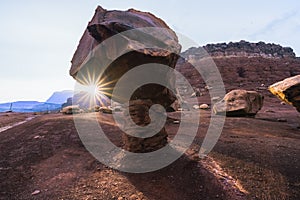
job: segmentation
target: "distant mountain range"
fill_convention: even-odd
[[[46,101],[46,103],[55,104],[62,104],[66,102],[68,98],[72,97],[73,95],[73,91],[71,90],[63,90],[65,91],[54,92],[50,98]]]
[[[30,101],[20,101],[8,103],[4,103],[0,104],[0,112],[5,112],[10,110],[10,109],[14,112],[39,112],[52,111],[59,110],[61,109],[61,105],[67,101],[67,99],[73,96],[73,91],[69,90],[65,90],[65,91],[54,92],[51,96],[46,102]]]

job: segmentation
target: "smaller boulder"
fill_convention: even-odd
[[[72,106],[67,106],[62,109],[61,112],[64,114],[77,114],[82,112],[82,111],[79,106],[80,105],[70,105]]]
[[[226,94],[225,97],[214,105],[213,110],[215,114],[226,114],[226,116],[241,116],[239,117],[248,116],[255,116],[260,109],[261,109],[263,105],[263,101],[264,97],[260,94],[259,93],[254,91],[238,90],[233,90]]]
[[[193,105],[193,108],[196,110],[200,109],[200,106],[198,105]]]
[[[298,76],[295,76],[285,79],[284,80],[273,84],[274,85],[269,86],[269,91],[283,101],[296,107],[297,111],[300,112],[300,75],[296,75]]]

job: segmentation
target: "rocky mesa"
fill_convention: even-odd
[[[236,89],[255,90],[272,97],[272,94],[268,92],[267,87],[286,78],[300,74],[300,60],[294,53],[292,48],[288,47],[283,47],[276,44],[268,44],[263,42],[251,43],[243,40],[239,42],[234,42],[214,44],[208,44],[202,47],[193,47],[180,54],[182,58],[177,64],[176,69],[186,77],[194,88],[204,89],[206,85],[202,77],[192,64],[191,60],[198,60],[208,56],[212,58],[220,73],[224,83],[227,92]]]
[[[202,47],[213,57],[252,57],[275,58],[295,58],[295,53],[294,53],[292,48],[288,47],[282,47],[281,45],[272,43],[266,43],[261,41],[257,43],[253,43],[243,40],[239,42],[220,43],[214,44],[208,44]],[[197,55],[198,49],[199,48],[193,47],[184,52],[184,54],[194,55]]]

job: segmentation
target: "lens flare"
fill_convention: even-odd
[[[87,103],[90,108],[97,106],[106,106],[107,102],[109,101],[108,98],[112,95],[107,91],[111,91],[113,89],[110,87],[106,87],[113,83],[115,82],[113,81],[106,81],[106,77],[100,78],[99,74],[94,72],[86,71],[86,73],[80,75],[80,78],[77,79],[77,83],[76,93],[80,94],[80,98],[78,100],[79,104],[83,104],[87,105]]]

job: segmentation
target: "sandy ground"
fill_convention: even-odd
[[[300,199],[300,163],[299,159],[300,149],[299,113],[292,107],[288,105],[283,105],[275,98],[266,98],[265,105],[255,118],[227,118],[221,137],[208,158],[199,159],[197,153],[201,144],[210,119],[210,111],[201,111],[200,127],[196,138],[190,149],[179,159],[167,167],[157,171],[143,174],[133,174],[120,172],[107,167],[96,160],[85,148],[79,138],[73,121],[73,116],[58,114],[51,114],[41,115],[25,123],[0,133],[0,199],[118,199],[147,199],[151,200],[161,199],[165,200],[174,199],[182,200],[215,199]],[[112,121],[112,115],[97,113],[101,126],[112,142],[118,146],[122,146],[121,133]],[[14,123],[23,120],[28,117],[21,114],[0,114],[0,124]],[[170,137],[174,137],[179,125],[172,122],[180,115],[175,113],[168,120],[166,127]],[[199,101],[205,103],[206,99],[200,99]],[[79,114],[89,116],[89,114]]]

